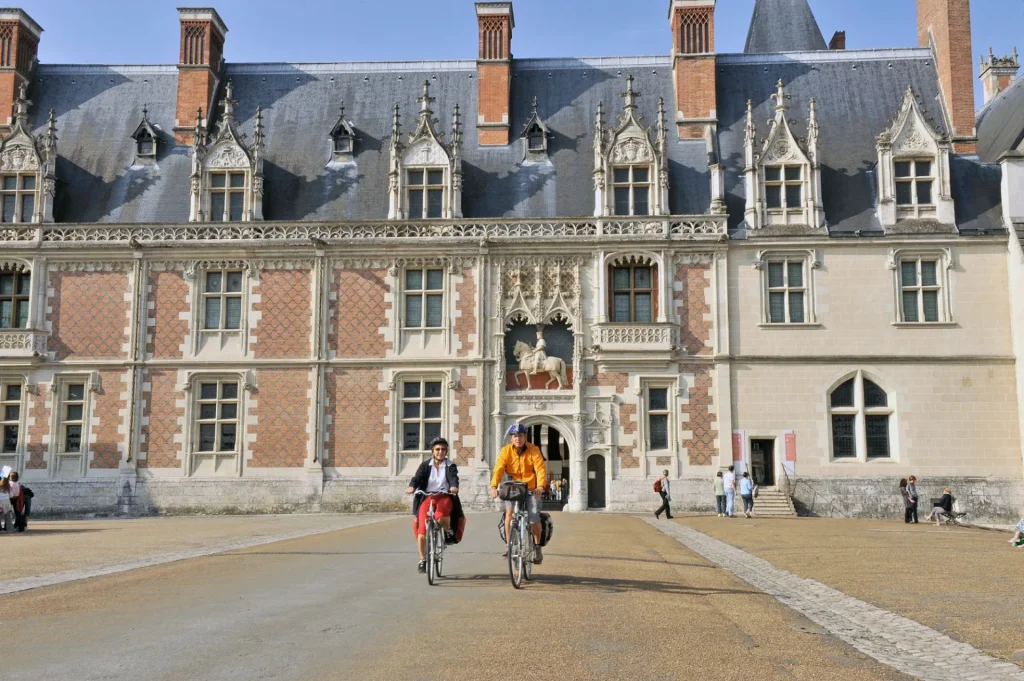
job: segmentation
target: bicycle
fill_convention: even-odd
[[[435,498],[449,495],[445,493],[427,493],[418,489],[414,494],[425,496],[424,504],[429,502],[425,532],[426,540],[427,576],[429,585],[434,585],[436,580],[443,576],[443,556],[446,544],[444,527],[435,519]]]
[[[525,505],[518,498],[513,503],[513,515],[507,540],[509,569],[512,585],[517,589],[522,588],[522,581],[532,581],[532,570],[535,548],[534,538],[531,530]],[[526,496],[530,493],[524,484],[521,492],[518,496],[525,502]]]

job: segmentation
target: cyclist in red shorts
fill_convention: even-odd
[[[412,494],[416,491],[422,491],[428,494],[441,493],[448,495],[435,498],[435,517],[445,530],[447,543],[459,543],[463,535],[466,522],[458,496],[459,486],[459,477],[457,465],[448,458],[449,444],[444,438],[436,437],[429,444],[432,455],[431,459],[421,464],[410,482],[405,494]],[[426,519],[430,500],[418,494],[414,499],[413,512],[415,517],[413,526],[419,554],[418,572],[426,572]]]

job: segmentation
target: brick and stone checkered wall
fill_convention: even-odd
[[[49,284],[52,294],[47,300],[47,321],[51,326],[49,345],[55,360],[77,359],[124,358],[129,333],[128,322],[130,304],[126,299],[131,281],[125,272],[49,272]]]
[[[710,298],[710,266],[700,265],[684,265],[677,267],[673,290],[673,300],[680,323],[680,341],[691,355],[707,355],[712,353],[711,340],[711,332],[712,328]]]
[[[693,466],[704,466],[712,464],[712,457],[717,453],[716,446],[718,432],[715,413],[713,413],[712,376],[713,368],[706,365],[692,365],[680,364],[679,369],[680,374],[692,374],[694,379],[680,405],[682,429],[691,433],[689,441],[684,438],[682,444],[687,450],[689,464]]]
[[[454,408],[456,423],[453,429],[453,446],[456,464],[464,465],[475,457],[477,449],[475,445],[471,446],[466,444],[466,437],[475,438],[477,433],[474,420],[474,410],[477,404],[477,377],[465,374],[460,381],[459,388],[455,392],[455,404]]]
[[[386,340],[383,330],[387,325],[387,313],[392,308],[386,297],[390,290],[385,269],[360,269],[356,270],[336,270],[331,287],[331,309],[329,347],[335,356],[341,358],[357,358],[384,357],[392,347],[392,343]]]
[[[379,369],[335,369],[328,371],[326,378],[327,412],[329,419],[327,430],[323,465],[342,467],[384,467],[388,465],[387,442],[389,430],[388,419],[390,394],[381,388],[384,373]]]
[[[47,466],[47,448],[46,444],[50,431],[50,402],[51,394],[50,385],[41,383],[37,386],[38,394],[30,396],[29,416],[32,422],[27,431],[26,456],[26,462],[25,469],[30,470],[45,470]]]
[[[165,271],[151,271],[148,284],[149,292],[147,304],[147,338],[146,351],[149,356],[155,359],[178,358],[183,356],[183,349],[188,343],[190,302],[188,285],[181,271],[169,270]]]
[[[259,313],[259,321],[253,332],[255,340],[251,348],[256,358],[309,357],[311,348],[312,298],[312,283],[310,270],[297,270],[278,269],[261,271],[254,293],[259,295],[258,302],[253,304],[253,311]],[[349,323],[346,317],[342,324]]]
[[[179,394],[177,384],[177,370],[155,369],[145,372],[143,379],[150,387],[149,391],[142,394],[143,401],[140,452],[137,464],[140,468],[180,468],[182,464],[181,455],[182,428],[180,422],[184,417],[183,411],[178,405]]]
[[[474,335],[477,330],[476,308],[477,294],[474,271],[470,266],[462,269],[462,280],[455,288],[457,302],[454,326],[454,331],[459,343],[457,355],[461,357],[469,356],[474,350]]]
[[[123,397],[127,381],[127,371],[99,371],[100,389],[93,397],[92,412],[90,420],[92,424],[89,448],[90,458],[89,469],[115,469],[119,467],[120,460],[127,444],[122,428],[127,407],[127,402]]]
[[[310,379],[308,369],[262,369],[257,372],[258,393],[249,409],[250,418],[246,428],[250,438],[250,457],[247,462],[249,468],[271,467],[275,468],[302,467],[305,463],[310,435]]]
[[[636,444],[624,444],[623,440],[635,443],[637,428],[636,416],[637,412],[637,404],[623,404],[619,408],[619,421],[620,435],[617,449],[621,469],[639,468],[639,458],[634,455]],[[628,387],[629,374],[622,372],[602,372],[591,375],[587,383],[587,388],[613,388],[616,395],[623,395]]]

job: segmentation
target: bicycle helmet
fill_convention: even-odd
[[[437,445],[443,445],[446,449],[451,450],[448,441],[444,438],[439,436],[432,438],[428,444],[428,450],[432,450]]]
[[[522,424],[514,424],[508,429],[507,434],[510,437],[517,434],[527,434],[528,430],[526,426]]]

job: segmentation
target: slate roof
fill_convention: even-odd
[[[756,0],[744,50],[745,53],[775,53],[812,51],[828,49],[820,29],[807,0]]]
[[[996,162],[1005,152],[1018,148],[1024,139],[1024,78],[1016,78],[1009,87],[994,98],[977,114],[978,155],[985,162]]]

